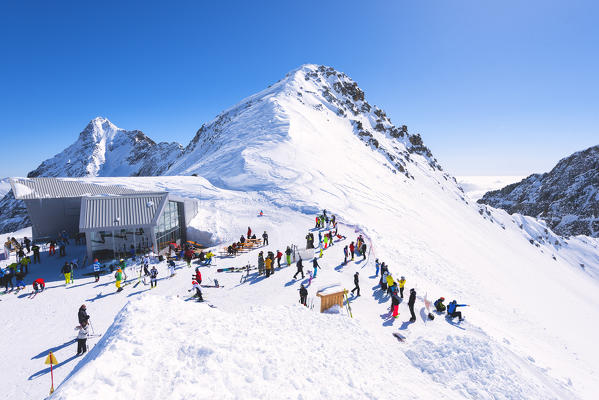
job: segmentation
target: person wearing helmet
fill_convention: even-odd
[[[190,292],[194,290],[195,288],[196,293],[191,298],[196,297],[198,302],[203,302],[202,291],[201,293],[200,284],[195,280],[193,280],[192,283],[192,289],[188,290]]]
[[[95,280],[95,282],[98,282],[100,277],[100,270],[101,266],[98,260],[99,259],[94,259],[93,268]]]
[[[380,267],[380,265],[378,257],[375,261],[375,268],[376,268],[375,272],[375,276],[379,277],[378,276]]]
[[[436,311],[440,312],[441,313],[445,312],[446,308],[446,306],[442,303],[446,300],[445,299],[444,297],[441,297],[435,301],[434,304]]]
[[[457,304],[457,300],[453,300],[448,304],[447,309],[447,313],[449,317],[453,318],[457,316],[461,322],[464,319],[462,313],[459,311],[457,311],[457,307],[465,307],[469,305],[463,304]]]
[[[405,277],[403,276],[401,276],[401,278],[398,283],[400,296],[403,299],[404,296],[403,295],[404,288],[406,281]]]
[[[125,260],[124,259],[120,259],[119,266],[119,268],[121,271],[125,281],[127,280],[127,276],[125,270],[127,265]]]
[[[123,289],[121,286],[121,282],[123,278],[123,274],[121,268],[118,268],[115,274],[115,285],[117,289],[117,292],[119,292],[123,290]]]

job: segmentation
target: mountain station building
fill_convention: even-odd
[[[138,255],[151,251],[160,254],[166,252],[171,243],[183,244],[186,239],[186,228],[198,211],[198,204],[196,200],[182,198],[166,192],[140,192],[118,185],[109,185],[87,182],[71,178],[11,178],[10,182],[15,198],[24,201],[32,226],[32,238],[34,242],[46,242],[57,239],[62,231],[66,231],[71,238],[85,236],[87,255],[88,260],[98,259],[107,260],[129,256],[133,247]]]

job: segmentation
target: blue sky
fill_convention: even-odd
[[[78,134],[94,116],[105,116],[122,129],[140,129],[156,141],[179,141],[185,146],[199,127],[224,109],[280,79],[290,70],[304,63],[328,64],[348,74],[363,88],[370,103],[382,107],[395,123],[406,124],[411,132],[419,132],[446,170],[457,175],[493,175],[526,174],[549,170],[561,157],[599,143],[599,5],[592,1],[344,1],[242,2],[112,2],[1,2],[0,7],[0,132],[4,149],[0,158],[0,176],[23,175],[76,140]]]

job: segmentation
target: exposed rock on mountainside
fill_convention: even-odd
[[[533,174],[520,182],[509,185],[499,190],[488,192],[478,202],[504,209],[510,213],[518,213],[539,218],[545,221],[551,229],[562,235],[583,235],[599,237],[599,146],[595,146],[562,159],[550,172],[542,174]]]

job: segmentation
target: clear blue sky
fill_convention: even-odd
[[[479,1],[278,1],[151,2],[3,1],[0,5],[0,130],[3,150],[0,157],[0,176],[23,175],[76,140],[78,134],[94,116],[105,116],[124,129],[140,129],[156,141],[175,140],[186,145],[201,125],[226,108],[283,77],[285,73],[304,63],[328,64],[350,75],[364,90],[370,102],[383,108],[395,123],[407,124],[411,132],[419,132],[445,168],[456,175],[526,174],[548,170],[559,159],[574,151],[599,144],[599,7],[596,1]]]

